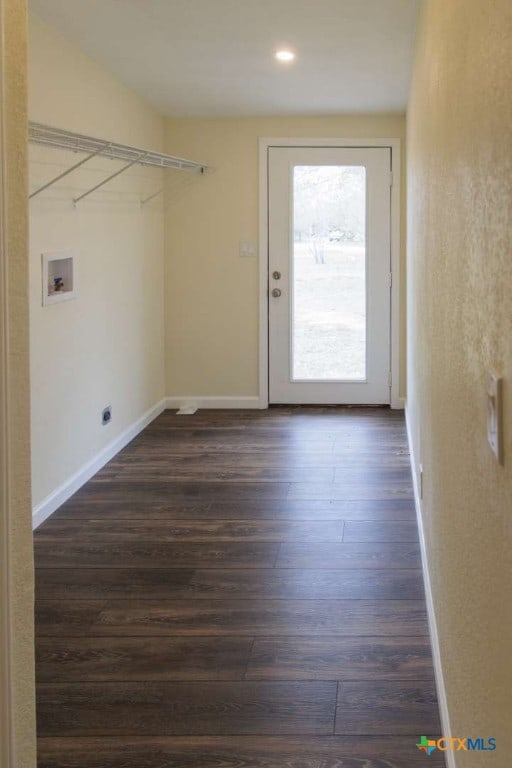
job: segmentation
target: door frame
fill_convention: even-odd
[[[26,0],[0,0],[0,764],[6,768],[36,766],[36,744],[33,654],[33,591],[29,457],[30,453],[28,388],[29,372],[28,333],[28,194],[26,174],[27,147],[26,84],[27,71],[25,46],[27,13]]]
[[[12,711],[13,697],[10,660],[11,656],[12,632],[10,583],[9,518],[10,511],[8,491],[9,473],[8,404],[9,357],[8,353],[7,270],[6,202],[5,163],[6,158],[4,120],[6,102],[4,98],[4,37],[3,33],[4,21],[4,2],[0,0],[0,61],[2,68],[0,75],[0,764],[11,767],[13,752],[13,734]]]
[[[0,77],[0,764],[8,766],[12,765],[13,746],[12,703],[13,699],[10,661],[12,636],[10,578],[9,523],[9,500],[8,493],[9,471],[9,445],[7,433],[8,415],[8,380],[9,358],[8,354],[7,271],[6,203],[4,125],[5,108],[3,67],[4,61],[3,29],[4,21],[4,3],[0,0],[0,62],[2,66]]]
[[[374,147],[390,148],[391,153],[392,183],[390,187],[391,201],[391,307],[390,329],[391,369],[391,389],[390,406],[394,409],[403,409],[404,403],[399,391],[400,381],[401,253],[401,240],[400,236],[401,218],[401,140],[397,138],[358,139],[280,138],[260,138],[259,143],[259,408],[266,409],[269,405],[269,361],[268,357],[269,345],[269,283],[268,279],[269,261],[269,236],[268,215],[269,193],[268,185],[269,171],[268,151],[270,147],[331,147],[335,148]]]

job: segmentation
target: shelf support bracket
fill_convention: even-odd
[[[166,187],[163,187],[149,196],[142,200],[141,201],[141,206],[143,206],[164,192],[165,188]]]
[[[30,200],[45,190],[52,186],[57,182],[75,170],[83,165],[96,156],[102,153],[110,147],[110,143],[106,142],[104,145],[81,160],[37,189],[28,196]]]
[[[166,191],[169,185],[167,184],[152,194],[142,200],[141,201],[141,206],[145,205],[155,198],[161,194]],[[205,168],[203,166],[198,169],[201,174],[205,174]]]
[[[149,152],[143,152],[134,159],[117,171],[96,185],[92,188],[88,190],[77,198],[73,199],[73,204],[76,206],[77,203],[97,190],[124,172],[137,163],[139,163]]]

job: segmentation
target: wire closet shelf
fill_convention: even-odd
[[[78,153],[83,153],[87,156],[30,194],[31,199],[79,167],[83,165],[94,157],[101,156],[114,160],[125,161],[126,165],[73,201],[75,204],[135,164],[168,169],[196,171],[203,173],[210,168],[206,164],[162,153],[156,152],[76,133],[35,122],[29,122],[29,141],[33,143]],[[164,190],[160,190],[142,201],[143,204],[154,198]]]

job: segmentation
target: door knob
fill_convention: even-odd
[[[278,280],[281,278],[281,272],[277,271],[274,271],[272,275],[273,279]]]
[[[281,296],[281,290],[277,288],[274,288],[272,291],[272,296],[275,298],[277,298]]]

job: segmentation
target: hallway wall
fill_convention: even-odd
[[[24,0],[0,0],[0,108],[1,112],[0,141],[0,204],[2,208],[0,227],[0,511],[0,764],[5,768],[36,768],[34,669],[34,618],[33,613],[34,583],[30,491],[30,427],[28,277],[27,145],[26,141],[27,97],[26,58],[27,50],[27,12]]]
[[[135,166],[74,208],[70,200],[123,166],[120,162],[98,157],[30,202],[30,265],[33,476],[33,502],[36,507],[164,397],[163,296],[163,217],[161,201],[141,209],[140,199],[162,186],[162,171]],[[159,151],[163,148],[163,118],[145,102],[35,16],[31,14],[29,32],[29,119],[73,131]],[[41,306],[41,253],[74,250],[77,260],[77,299],[45,307]],[[50,148],[30,145],[30,182],[32,190],[77,162],[77,155]],[[101,412],[106,405],[112,405],[112,422],[105,428],[101,423]]]
[[[512,708],[512,603],[510,599],[512,538],[512,231],[509,223],[512,211],[512,55],[512,6],[508,0],[484,3],[479,0],[426,0],[423,4],[408,117],[408,355],[407,409],[416,465],[422,464],[424,472],[422,511],[452,731],[455,736],[498,737],[496,753],[455,753],[457,766],[504,768],[510,764]],[[488,446],[486,432],[486,375],[489,368],[505,379],[505,465],[500,467]]]
[[[169,194],[166,209],[166,369],[167,396],[258,396],[258,341],[259,285],[258,258],[239,257],[239,241],[258,241],[259,159],[259,138],[297,137],[316,138],[405,138],[405,118],[401,115],[372,116],[234,118],[220,119],[166,119],[166,151],[210,164],[214,170],[190,185],[176,185]],[[402,255],[405,262],[405,209],[402,205]],[[402,317],[402,346],[405,351],[405,308]],[[405,142],[402,140],[402,169],[405,169]],[[401,395],[405,387],[405,364],[401,385]],[[405,184],[403,180],[401,191],[405,203]],[[403,292],[405,304],[405,274],[403,274]]]

